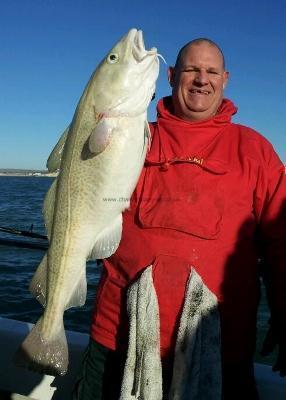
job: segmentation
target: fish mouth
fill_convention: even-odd
[[[128,38],[132,44],[132,52],[133,56],[138,63],[142,62],[143,60],[149,56],[156,56],[157,54],[157,48],[153,47],[149,50],[146,50],[143,37],[143,34],[141,30],[133,29],[131,29],[128,34]]]
[[[122,58],[125,60],[122,63],[124,76],[122,90],[117,97],[115,95],[108,107],[104,112],[105,116],[113,117],[116,116],[133,117],[145,113],[155,91],[155,85],[159,72],[159,57],[164,58],[157,52],[157,48],[153,47],[149,50],[146,50],[143,38],[142,30],[132,29],[122,38]]]

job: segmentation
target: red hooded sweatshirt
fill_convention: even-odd
[[[286,315],[286,211],[286,183],[284,166],[267,140],[251,129],[231,122],[231,117],[237,110],[231,101],[224,99],[217,115],[208,120],[197,122],[184,121],[172,114],[172,98],[167,97],[158,101],[158,122],[150,124],[153,140],[141,176],[131,199],[130,208],[123,213],[123,231],[121,243],[115,254],[104,261],[105,270],[98,289],[91,330],[92,338],[110,349],[125,347],[128,340],[128,320],[126,310],[126,291],[129,286],[147,266],[153,264],[153,281],[158,298],[160,318],[161,356],[171,355],[174,347],[187,279],[193,265],[208,287],[218,298],[221,318],[223,359],[227,363],[250,361],[255,348],[257,307],[259,300],[259,280],[258,267],[259,245],[263,244],[264,255],[268,259],[269,277],[273,291],[273,310],[279,315]]]

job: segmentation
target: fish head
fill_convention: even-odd
[[[91,83],[90,87],[93,106],[96,112],[110,117],[121,116],[135,116],[145,112],[152,98],[155,91],[155,85],[159,72],[159,62],[157,49],[153,47],[149,50],[145,49],[142,30],[131,29],[109,52],[99,65],[91,79]]]

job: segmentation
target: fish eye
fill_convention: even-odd
[[[112,53],[108,55],[107,60],[108,63],[113,64],[119,61],[119,57],[117,53]]]

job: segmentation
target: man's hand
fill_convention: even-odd
[[[273,352],[277,345],[278,353],[276,362],[273,366],[273,371],[279,371],[281,377],[286,376],[286,333],[285,329],[279,329],[279,325],[274,328],[271,324],[269,329],[264,340],[261,352],[261,356],[266,356]]]

